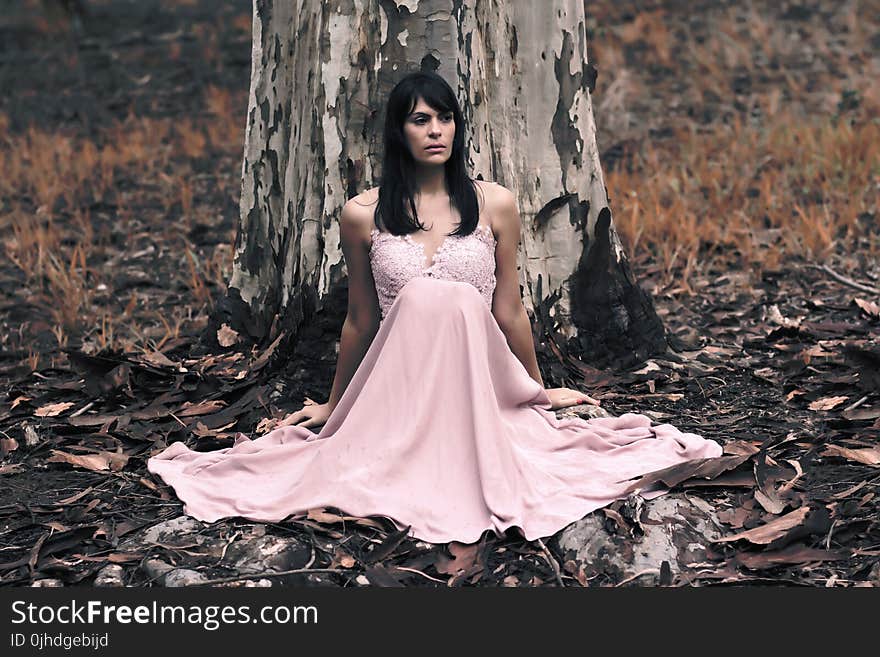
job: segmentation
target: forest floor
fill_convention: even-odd
[[[327,509],[273,524],[233,520],[200,527],[190,542],[167,538],[134,548],[126,538],[182,515],[172,491],[146,473],[145,459],[178,439],[202,450],[228,446],[236,432],[259,435],[304,397],[327,398],[333,365],[331,336],[306,333],[293,358],[280,359],[273,349],[209,351],[201,340],[212,308],[227,286],[235,237],[250,63],[251,2],[88,0],[88,14],[73,19],[48,1],[20,0],[0,17],[0,145],[0,377],[6,394],[0,397],[0,586],[90,584],[110,573],[129,586],[151,585],[159,562],[200,573],[208,581],[296,585],[519,586],[608,586],[638,584],[576,563],[551,540],[546,546],[509,536],[482,542],[478,551],[460,545],[432,546],[410,539],[383,520],[344,518]],[[869,2],[588,2],[588,55],[600,73],[593,97],[602,161],[616,224],[641,286],[651,293],[669,334],[670,350],[633,370],[592,372],[580,378],[541,341],[537,348],[546,383],[583,388],[613,414],[638,412],[720,441],[738,463],[703,477],[679,469],[666,480],[713,505],[732,539],[708,546],[705,560],[671,585],[772,584],[818,586],[880,586],[880,272],[877,204],[880,187],[880,17]],[[296,545],[268,572],[239,577],[215,548],[243,537],[284,539]],[[605,513],[609,531],[631,531],[614,504]]]

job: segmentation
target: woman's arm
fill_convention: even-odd
[[[336,370],[328,402],[330,410],[334,409],[355,373],[374,338],[377,329],[370,330],[359,327],[346,318],[342,328]]]
[[[347,314],[342,328],[336,370],[328,402],[331,411],[335,407],[355,373],[378,330],[380,314],[369,258],[372,221],[372,206],[359,204],[356,197],[345,204],[340,215],[340,238],[348,275],[348,299]]]
[[[517,254],[521,233],[521,222],[515,195],[509,190],[499,185],[492,185],[486,200],[492,207],[493,227],[496,237],[496,284],[492,306],[492,313],[505,336],[511,350],[521,362],[531,377],[544,387],[537,361],[530,322],[521,298],[517,265]]]
[[[368,207],[358,202],[363,194],[348,201],[343,208],[340,219],[340,234],[343,253],[348,273],[348,303],[347,314],[342,328],[336,369],[328,402],[324,404],[318,404],[306,397],[303,408],[287,416],[272,428],[278,428],[288,425],[313,427],[325,424],[352,379],[377,332],[380,318],[380,312],[369,260],[369,253],[371,241],[372,213]]]

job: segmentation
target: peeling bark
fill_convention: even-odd
[[[663,329],[647,295],[639,289],[614,228],[599,159],[590,93],[595,88],[596,70],[587,60],[584,3],[579,0],[553,0],[544,4],[517,0],[299,0],[288,2],[253,1],[253,60],[243,166],[239,234],[235,244],[234,271],[226,299],[220,304],[215,326],[224,320],[254,340],[266,343],[284,330],[291,340],[315,312],[344,304],[345,272],[339,240],[338,215],[346,199],[378,182],[382,102],[398,79],[411,70],[434,69],[456,87],[468,125],[467,156],[474,176],[502,183],[517,194],[524,227],[518,265],[526,308],[537,317],[536,309],[551,302],[549,330],[564,337],[563,348],[592,362],[625,363],[666,348]]]

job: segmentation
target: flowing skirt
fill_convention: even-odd
[[[211,452],[194,452],[179,441],[148,461],[148,469],[174,488],[187,514],[206,522],[236,516],[258,521],[278,521],[313,508],[334,507],[354,517],[386,516],[400,528],[410,526],[411,536],[431,543],[476,542],[487,529],[501,536],[508,528],[517,527],[527,540],[550,536],[591,512],[621,498],[633,477],[692,459],[721,456],[720,444],[666,424],[652,425],[650,417],[633,413],[596,419],[557,418],[543,387],[532,379],[512,351],[480,293],[471,284],[418,276],[402,288],[335,409],[317,435],[305,427],[284,426],[253,440],[239,432],[234,446]],[[640,493],[648,500],[669,491],[657,485]]]

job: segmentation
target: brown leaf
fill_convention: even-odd
[[[790,401],[796,396],[803,395],[806,391],[798,389],[795,389],[786,394],[785,399],[786,401]]]
[[[735,440],[727,443],[723,446],[723,454],[728,455],[742,455],[749,456],[758,452],[759,451],[759,447],[750,442],[741,440]]]
[[[809,513],[809,507],[804,506],[790,512],[763,525],[734,535],[713,540],[714,543],[729,542],[743,539],[756,544],[768,544],[783,536],[791,529],[801,524]]]
[[[182,407],[179,411],[175,411],[177,416],[182,417],[211,414],[228,405],[222,400],[211,400]]]
[[[453,541],[447,545],[447,549],[451,553],[452,557],[448,557],[444,554],[438,552],[435,566],[438,572],[443,574],[454,575],[461,571],[467,570],[474,565],[478,553],[479,543],[467,544]]]
[[[371,527],[379,529],[384,529],[382,525],[378,522],[368,518],[336,514],[327,511],[323,508],[308,509],[307,518],[321,524],[331,524],[345,522],[352,522],[359,525]]]
[[[22,464],[12,464],[0,466],[0,475],[16,474],[22,471],[24,467]]]
[[[874,467],[880,467],[880,447],[850,449],[835,445],[828,445],[825,450],[820,454],[823,456],[837,456],[862,463]]]
[[[142,355],[142,360],[153,366],[160,367],[170,367],[175,369],[179,368],[179,364],[171,360],[159,351],[149,351]]]
[[[866,300],[859,298],[854,298],[853,301],[867,314],[876,318],[880,318],[880,305],[872,301]]]
[[[868,420],[873,419],[880,418],[880,407],[859,407],[851,410],[845,410],[840,414],[845,418],[852,421]]]
[[[2,438],[0,441],[0,458],[4,457],[11,452],[16,450],[18,447],[18,442],[13,438]]]
[[[730,455],[710,458],[694,459],[663,469],[646,474],[622,491],[627,494],[637,489],[646,489],[649,485],[660,482],[670,488],[686,480],[699,477],[711,479],[728,470],[735,468],[748,459],[749,455]]]
[[[60,402],[58,403],[45,405],[35,410],[34,415],[41,417],[51,417],[56,416],[75,405],[73,402]]]
[[[768,512],[772,514],[777,515],[783,511],[787,507],[787,502],[781,499],[775,494],[768,494],[760,488],[757,488],[754,492],[755,500]]]
[[[832,396],[818,399],[810,403],[808,407],[811,410],[830,410],[838,406],[850,398],[846,396]]]
[[[56,505],[64,505],[71,504],[77,501],[92,491],[95,488],[91,486],[67,498],[62,499],[55,502]]]
[[[224,323],[223,323],[217,333],[217,339],[219,344],[224,347],[229,347],[240,341],[240,334]]]
[[[46,459],[47,462],[56,462],[67,463],[74,466],[81,467],[94,471],[119,471],[125,466],[128,460],[128,455],[108,452],[101,452],[94,454],[77,455],[71,454],[57,450],[51,450],[52,456]]]
[[[350,568],[354,567],[357,560],[342,548],[337,546],[330,563],[329,568],[334,568],[338,567],[345,568]]]
[[[767,551],[756,553],[741,552],[734,556],[735,562],[747,568],[754,570],[770,568],[780,564],[794,564],[821,561],[826,561],[847,559],[851,556],[849,552],[844,550],[835,551],[811,548],[800,544],[794,544],[777,551]]]

